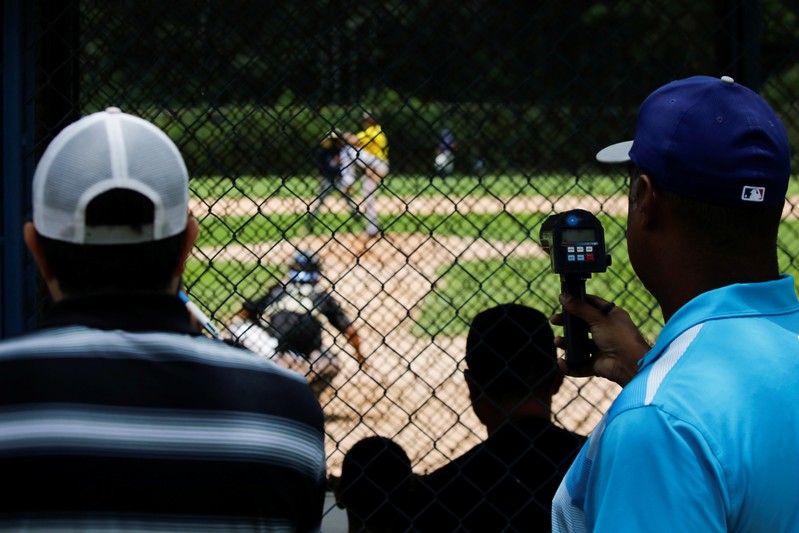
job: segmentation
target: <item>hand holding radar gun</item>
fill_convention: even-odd
[[[540,243],[545,252],[550,255],[552,272],[561,276],[561,291],[583,301],[585,300],[585,282],[594,273],[605,272],[611,263],[611,256],[606,253],[603,227],[597,218],[590,212],[580,209],[576,209],[550,216],[542,225],[540,231]],[[575,372],[591,368],[591,343],[588,324],[583,320],[569,313],[564,308],[563,312],[566,361],[570,371]]]
[[[182,289],[178,294],[179,297],[193,317],[198,321],[200,325],[212,335],[215,339],[222,339],[221,335],[217,328],[213,324],[208,316],[204,314],[200,308],[193,302],[189,298]]]

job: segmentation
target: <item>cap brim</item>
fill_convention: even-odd
[[[629,154],[633,144],[633,140],[617,143],[609,146],[599,151],[596,155],[597,161],[604,163],[623,163],[631,161]]]

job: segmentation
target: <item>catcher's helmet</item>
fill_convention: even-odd
[[[289,269],[289,278],[291,282],[308,283],[315,283],[321,276],[321,268],[319,262],[310,252],[304,251],[300,251],[294,256],[293,261]]]

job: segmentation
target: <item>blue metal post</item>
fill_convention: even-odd
[[[26,266],[26,253],[22,236],[25,214],[29,205],[30,159],[32,152],[33,131],[30,118],[33,104],[29,94],[33,69],[31,52],[27,43],[33,23],[33,3],[25,0],[7,0],[3,2],[2,128],[2,221],[0,239],[0,302],[0,337],[4,338],[22,333],[26,328],[26,301],[33,302],[35,286],[31,279],[31,268]]]

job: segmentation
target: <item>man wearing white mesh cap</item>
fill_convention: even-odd
[[[188,174],[176,145],[151,123],[112,108],[86,117],[63,130],[48,147],[37,167],[33,182],[33,222],[25,225],[25,240],[55,303],[37,332],[0,343],[0,459],[5,482],[14,488],[0,501],[0,529],[183,531],[314,531],[319,529],[324,498],[325,468],[323,414],[306,380],[246,351],[198,334],[177,294],[184,266],[198,233],[197,221],[188,216]]]

